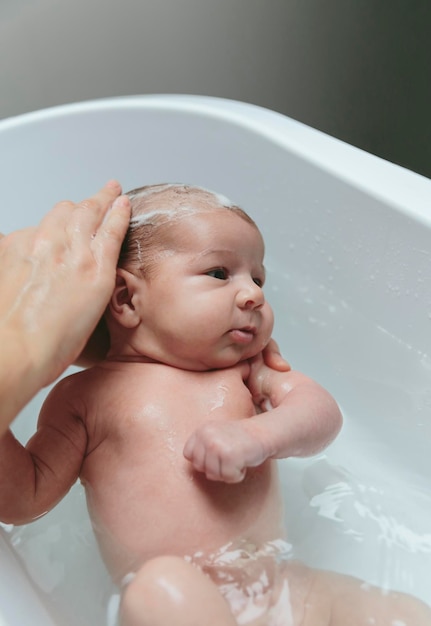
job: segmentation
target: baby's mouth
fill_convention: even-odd
[[[251,343],[255,336],[257,331],[255,327],[251,326],[247,326],[242,328],[232,329],[229,333],[231,337],[234,341],[236,343],[242,344],[246,344]]]

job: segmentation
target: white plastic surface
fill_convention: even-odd
[[[411,592],[431,603],[431,590],[428,583],[431,560],[430,442],[431,438],[431,181],[355,149],[278,114],[246,104],[210,98],[179,96],[147,96],[96,101],[52,109],[0,122],[0,174],[2,182],[0,229],[5,232],[34,223],[58,200],[85,198],[112,176],[119,179],[127,190],[150,182],[179,181],[194,183],[219,191],[244,207],[257,221],[267,242],[268,296],[276,312],[275,336],[290,362],[327,386],[339,401],[345,414],[345,427],[336,442],[319,459],[282,461],[287,523],[297,556],[314,565],[357,575],[378,584]],[[30,526],[5,532],[0,537],[0,625],[21,626],[25,623],[51,625],[42,605],[46,605],[60,626],[96,626],[112,622],[118,595],[108,580],[93,540],[81,489],[78,485],[53,512]],[[23,441],[32,433],[43,391],[19,417],[14,430]],[[21,611],[28,611],[28,622],[18,612],[18,578]]]

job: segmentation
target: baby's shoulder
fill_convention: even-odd
[[[78,394],[82,399],[92,388],[93,390],[100,376],[95,367],[84,370],[75,372],[65,376],[58,381],[54,386],[50,394],[58,397],[62,396],[66,399],[76,397]]]

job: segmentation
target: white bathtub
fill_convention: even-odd
[[[345,414],[345,427],[336,442],[318,459],[281,461],[287,509],[286,518],[295,555],[310,564],[357,575],[377,584],[410,592],[431,604],[431,504],[430,489],[431,467],[431,181],[383,161],[275,113],[242,103],[202,97],[148,96],[96,101],[51,109],[0,122],[0,171],[2,187],[0,230],[5,232],[34,223],[59,199],[87,197],[112,176],[118,178],[126,189],[157,181],[188,181],[220,191],[245,207],[259,223],[267,242],[268,296],[276,311],[276,338],[293,366],[316,378],[336,396]],[[97,626],[112,622],[118,595],[110,583],[94,543],[81,488],[78,484],[56,509],[42,519],[24,528],[0,528],[0,624],[10,626]],[[32,433],[44,392],[18,418],[13,430],[24,440]]]

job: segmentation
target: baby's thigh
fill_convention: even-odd
[[[336,573],[317,570],[309,570],[310,577],[304,611],[303,622],[298,623],[303,626],[431,626],[431,609],[418,599],[403,593],[385,591],[353,577]]]
[[[221,586],[222,592],[229,604],[238,624],[246,626],[329,626],[331,605],[328,595],[323,592],[320,596],[314,588],[315,571],[298,562],[290,560],[279,561],[269,557],[246,560],[234,563],[233,567],[212,571],[211,575],[215,580],[217,573],[230,582]],[[313,601],[313,612],[307,609],[311,597]]]
[[[281,565],[281,572],[282,574],[279,578],[277,586],[277,594],[280,603],[286,588],[288,592],[291,615],[291,623],[295,626],[331,626],[331,599],[325,587],[320,584],[319,578],[317,570],[310,568],[298,561],[287,561]]]

